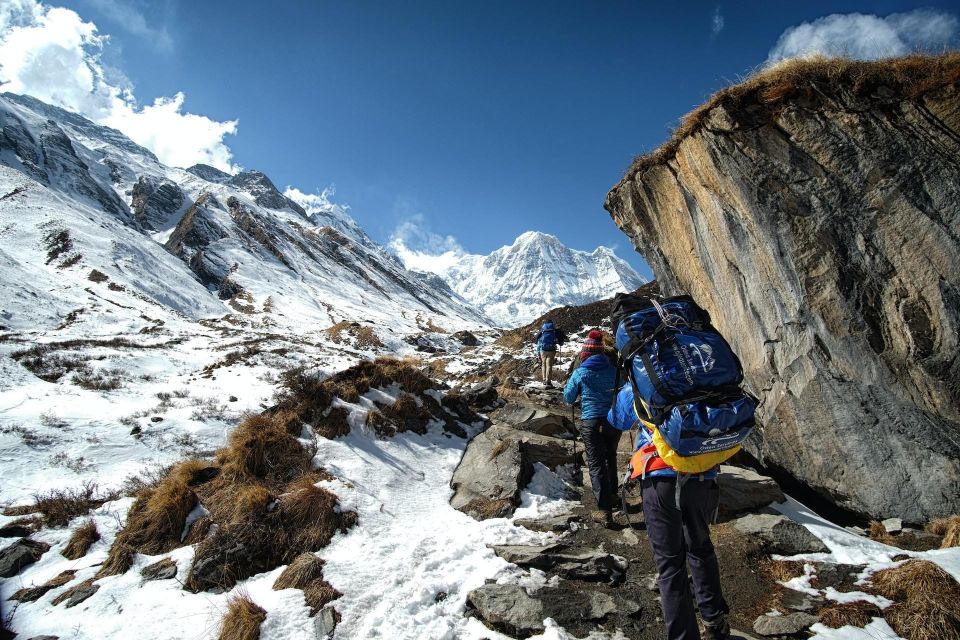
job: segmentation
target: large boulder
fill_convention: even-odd
[[[560,625],[577,621],[599,621],[617,611],[631,615],[640,609],[635,602],[615,600],[612,596],[600,592],[579,590],[571,591],[548,588],[542,589],[533,594],[518,585],[488,583],[468,593],[467,605],[492,628],[520,637],[525,637],[544,631],[543,619],[550,617]]]
[[[734,525],[739,532],[758,538],[769,552],[786,555],[792,555],[808,553],[829,552],[829,548],[816,536],[803,526],[781,515],[763,514],[751,514],[734,521]]]
[[[574,425],[568,412],[551,411],[541,406],[536,406],[515,402],[509,402],[492,416],[495,421],[503,423],[517,429],[541,435],[571,439],[575,436]]]
[[[775,502],[785,502],[785,496],[777,483],[773,479],[746,468],[722,465],[718,477],[718,482],[720,490],[719,517],[722,522],[742,514],[757,511]]]
[[[894,516],[913,523],[960,512],[960,188],[960,88],[955,83],[960,57],[954,52],[938,58],[876,63],[810,62],[795,68],[788,80],[775,69],[721,93],[692,115],[675,138],[655,153],[640,159],[607,196],[605,207],[649,263],[665,295],[690,294],[704,307],[743,363],[747,385],[760,398],[759,427],[747,448],[765,465],[776,466],[842,506],[878,519]]]
[[[41,557],[51,546],[46,543],[24,538],[0,550],[0,577],[7,578],[14,576],[25,567],[38,561]]]
[[[582,453],[582,447],[577,451],[574,442],[517,430],[504,425],[495,424],[475,437],[468,445],[460,462],[451,479],[451,488],[455,491],[450,501],[453,507],[479,519],[509,516],[520,502],[520,493],[532,477],[534,463],[540,462],[552,469],[565,464],[572,464]]]

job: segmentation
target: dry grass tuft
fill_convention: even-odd
[[[873,520],[869,523],[868,537],[873,540],[892,546],[897,546],[895,538],[889,534],[881,522]]]
[[[925,526],[925,530],[944,537],[939,548],[950,548],[960,546],[960,515],[954,515],[947,518],[940,518],[933,520]]]
[[[323,579],[323,573],[324,561],[312,553],[306,552],[297,556],[279,576],[273,586],[274,590],[293,588],[303,589],[315,581]]]
[[[239,594],[230,598],[221,626],[219,640],[258,640],[260,636],[260,626],[266,618],[266,611],[251,600],[247,594]]]
[[[326,605],[342,596],[342,593],[337,590],[331,585],[325,581],[317,581],[303,589],[305,598],[307,605],[311,607],[311,615],[315,614]]]
[[[923,560],[910,560],[899,566],[879,571],[871,577],[869,590],[897,602],[883,611],[884,618],[899,635],[910,640],[937,640],[945,638],[960,638],[960,613],[956,604],[960,599],[960,584],[936,564]]]
[[[115,575],[121,575],[127,572],[133,564],[136,553],[136,549],[125,542],[120,533],[117,537],[111,547],[107,557],[94,577],[99,578]]]
[[[77,560],[85,556],[91,546],[101,538],[94,521],[90,519],[74,531],[66,546],[61,553],[65,558],[72,560]]]
[[[311,456],[293,435],[287,432],[285,424],[277,422],[275,415],[260,414],[246,419],[229,436],[226,447],[217,452],[217,457],[222,466],[221,477],[230,482],[261,480],[272,486],[280,485],[308,471]]]
[[[864,627],[875,617],[881,617],[882,613],[877,605],[864,601],[854,601],[856,602],[843,603],[831,602],[819,610],[817,614],[823,624],[831,628],[837,629],[845,626]]]
[[[321,436],[330,439],[349,434],[350,428],[348,420],[349,412],[342,407],[333,407],[329,411],[314,427],[315,432]]]
[[[328,337],[336,344],[352,343],[356,347],[362,349],[374,349],[383,348],[384,344],[377,335],[373,328],[368,326],[363,326],[356,322],[342,321],[325,330]]]
[[[810,103],[822,103],[841,92],[848,92],[858,99],[875,101],[916,100],[932,90],[960,83],[960,53],[951,52],[937,56],[917,55],[877,61],[856,61],[843,58],[794,58],[762,69],[741,83],[723,89],[714,94],[702,105],[684,117],[667,142],[651,153],[637,157],[616,189],[639,173],[668,161],[674,157],[681,142],[701,129],[714,109],[722,107],[734,115],[748,113],[754,123],[773,119],[791,100],[801,100]]]
[[[96,484],[88,482],[78,489],[58,489],[34,496],[34,505],[11,507],[4,510],[4,515],[28,515],[39,512],[43,514],[43,521],[47,526],[56,527],[66,526],[74,518],[86,514],[93,509],[97,508],[107,501],[115,498],[111,496],[96,497],[97,488]]]
[[[783,560],[772,560],[764,564],[764,568],[777,582],[785,582],[805,574],[805,563],[801,561]]]
[[[13,593],[9,599],[21,602],[34,602],[51,590],[69,583],[75,576],[75,570],[67,570],[59,574],[42,585],[32,587],[22,588]]]

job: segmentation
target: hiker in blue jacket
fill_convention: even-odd
[[[615,385],[615,369],[603,351],[603,333],[596,329],[590,331],[579,354],[580,365],[570,377],[564,389],[564,400],[571,405],[581,398],[581,423],[579,429],[584,443],[586,459],[598,510],[590,514],[596,522],[606,525],[612,524],[612,512],[616,503],[617,489],[617,447],[621,432],[611,427],[607,420]]]
[[[662,612],[669,640],[700,640],[700,635],[687,570],[689,566],[698,608],[704,623],[704,637],[708,640],[726,640],[731,637],[727,616],[729,609],[721,590],[719,565],[710,536],[709,525],[715,514],[719,500],[716,469],[701,474],[684,476],[680,493],[677,493],[678,473],[655,456],[649,465],[641,482],[644,519],[649,540],[659,572],[658,581]],[[615,405],[610,409],[607,419],[617,429],[628,430],[636,425],[638,436],[636,450],[653,443],[651,434],[638,420],[634,404],[634,393],[631,384],[627,384],[619,391]]]
[[[552,380],[551,382],[552,371],[557,351],[557,331],[553,322],[548,319],[543,325],[536,337],[536,349],[541,365],[541,371],[542,379],[546,387],[552,387]]]

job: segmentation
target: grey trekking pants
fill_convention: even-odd
[[[647,532],[659,573],[658,579],[662,612],[669,640],[699,640],[700,636],[693,599],[694,595],[703,621],[712,623],[728,612],[728,607],[722,595],[718,562],[710,536],[709,526],[719,501],[719,488],[715,480],[700,480],[694,475],[683,484],[680,496],[680,510],[676,508],[676,477],[647,477],[642,484],[643,508]],[[694,593],[691,595],[687,570],[688,566],[693,579]]]
[[[556,355],[556,351],[543,351],[540,353],[541,363],[541,371],[542,379],[545,384],[549,383],[551,380],[552,371]]]

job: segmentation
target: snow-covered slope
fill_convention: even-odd
[[[487,256],[465,255],[454,265],[440,274],[456,292],[479,307],[500,326],[516,326],[526,323],[552,308],[565,305],[580,305],[610,297],[619,292],[634,290],[647,281],[609,248],[600,247],[592,252],[577,251],[566,247],[553,235],[530,231],[519,236],[513,244],[496,250]]]
[[[0,290],[4,295],[3,324],[10,327],[44,326],[59,323],[69,310],[92,305],[90,274],[95,269],[127,294],[195,319],[238,312],[249,322],[286,326],[331,325],[344,320],[368,321],[401,334],[419,329],[418,316],[433,317],[448,325],[483,325],[487,320],[462,299],[406,270],[398,260],[370,239],[342,208],[316,195],[305,200],[303,204],[279,192],[267,176],[254,170],[230,176],[205,165],[185,170],[163,166],[154,155],[115,131],[29,97],[6,94],[0,96],[0,260],[5,265]]]

